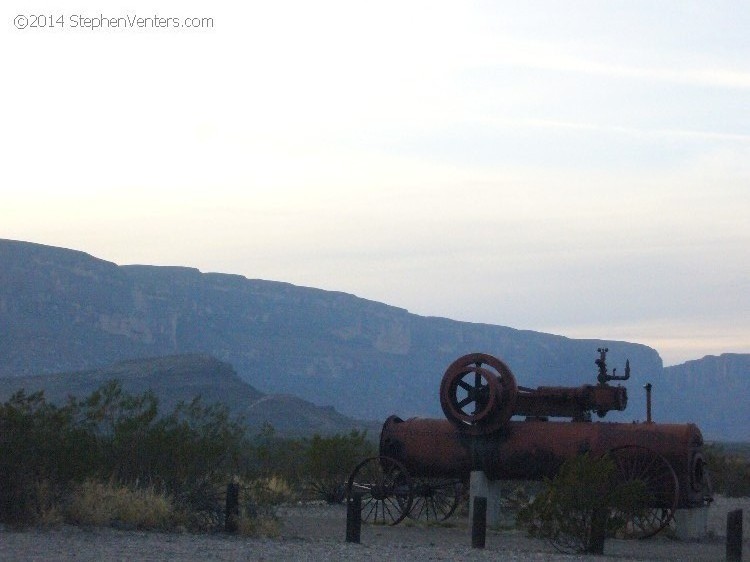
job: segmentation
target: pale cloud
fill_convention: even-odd
[[[597,57],[596,50],[586,57],[567,52],[557,44],[550,44],[543,41],[499,40],[493,38],[487,40],[484,45],[477,45],[476,52],[484,52],[489,54],[481,55],[475,65],[486,68],[501,65],[560,72],[587,74],[605,78],[628,79],[653,82],[668,82],[693,86],[727,88],[743,90],[750,89],[750,70],[743,68],[718,68],[706,66],[694,66],[681,61],[676,67],[656,66],[642,66],[615,64]]]
[[[619,134],[634,137],[664,139],[678,139],[702,141],[725,141],[750,145],[750,133],[746,134],[682,129],[648,129],[618,126],[609,126],[592,123],[561,121],[546,119],[530,119],[513,123],[505,122],[506,126],[521,126],[579,131],[606,134]]]

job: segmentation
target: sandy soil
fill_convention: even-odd
[[[750,501],[718,499],[709,518],[709,531],[713,537],[702,541],[686,542],[657,538],[644,541],[607,540],[604,556],[568,556],[559,554],[547,541],[530,539],[518,531],[488,531],[486,549],[471,549],[469,521],[464,517],[454,517],[442,525],[424,526],[407,521],[395,527],[363,525],[360,544],[345,543],[346,506],[309,505],[280,508],[279,513],[282,524],[280,537],[272,539],[247,538],[222,534],[200,535],[64,527],[20,531],[0,529],[0,560],[49,561],[154,560],[183,560],[187,561],[226,560],[292,561],[321,560],[328,562],[351,560],[456,561],[513,560],[525,561],[610,560],[716,561],[725,559],[725,540],[726,512],[739,507],[745,509],[745,539],[743,560],[750,561],[750,522],[747,515]]]

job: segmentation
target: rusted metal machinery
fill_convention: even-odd
[[[440,401],[447,420],[390,416],[384,423],[380,439],[380,455],[361,462],[349,477],[348,492],[364,494],[362,518],[395,525],[407,516],[424,519],[445,519],[455,511],[462,484],[466,482],[472,470],[482,470],[492,480],[537,480],[555,475],[565,460],[586,452],[595,456],[609,454],[614,462],[618,480],[624,482],[637,480],[643,482],[650,497],[650,505],[626,525],[625,536],[644,537],[653,535],[668,525],[677,509],[703,506],[710,494],[707,472],[701,450],[703,440],[699,429],[692,424],[620,423],[591,422],[593,412],[603,418],[608,411],[623,411],[627,404],[627,392],[623,386],[612,386],[608,382],[627,380],[631,374],[628,362],[623,376],[608,373],[606,363],[607,348],[599,349],[597,384],[577,387],[541,387],[534,389],[519,387],[512,373],[505,363],[489,355],[476,353],[463,356],[450,365],[443,376],[440,388]],[[569,418],[564,423],[549,418]]]

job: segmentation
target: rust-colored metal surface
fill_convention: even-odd
[[[514,375],[505,363],[489,354],[473,353],[459,358],[448,367],[442,379],[440,389],[440,403],[446,418],[466,432],[473,434],[487,434],[496,431],[514,415],[518,389]]]
[[[584,385],[580,387],[539,387],[535,389],[520,388],[513,414],[531,417],[567,417],[579,421],[584,421],[590,412],[595,412],[602,417],[609,411],[623,411],[627,404],[627,393],[625,387],[604,385]]]
[[[630,367],[627,361],[624,376],[608,373],[606,361],[607,348],[600,348],[595,363],[598,367],[597,384],[587,384],[577,387],[519,387],[513,374],[505,363],[491,355],[474,353],[460,357],[449,366],[440,382],[440,403],[447,420],[390,416],[383,425],[380,440],[380,456],[367,459],[350,478],[348,489],[362,491],[367,500],[363,513],[367,515],[385,513],[397,515],[391,523],[398,522],[410,512],[413,497],[431,498],[441,485],[456,491],[458,482],[467,481],[472,470],[480,470],[493,480],[536,480],[555,477],[564,461],[585,453],[595,456],[608,455],[614,465],[615,477],[624,482],[638,481],[644,484],[649,499],[644,512],[622,514],[626,523],[619,532],[632,538],[644,538],[657,533],[672,521],[676,509],[703,506],[710,498],[710,484],[701,450],[704,439],[695,424],[656,424],[647,414],[647,423],[609,423],[592,421],[592,413],[603,418],[609,411],[623,411],[627,404],[626,388],[608,383],[630,379]],[[362,477],[368,467],[382,471],[393,466],[393,484],[385,494],[379,478]],[[423,483],[420,487],[405,484],[410,477]],[[453,509],[442,509],[439,516],[448,517]]]
[[[644,424],[583,422],[511,421],[495,434],[483,436],[467,436],[447,420],[416,418],[404,420],[392,415],[381,429],[380,454],[399,460],[412,475],[466,479],[472,470],[483,470],[492,479],[534,480],[554,476],[565,460],[585,452],[599,456],[615,449],[630,446],[647,447],[664,457],[674,469],[679,481],[679,508],[700,505],[703,501],[705,484],[700,449],[704,441],[699,430],[694,424]]]
[[[505,363],[491,355],[475,353],[462,356],[449,366],[442,379],[440,389],[440,403],[446,418],[454,424],[463,432],[473,435],[484,435],[494,433],[504,426],[513,416],[524,416],[537,418],[564,417],[579,421],[590,420],[592,412],[603,418],[608,411],[625,410],[627,403],[627,393],[625,387],[608,385],[611,380],[629,380],[630,368],[627,362],[624,376],[608,373],[606,362],[607,348],[599,348],[599,357],[595,362],[599,369],[597,385],[585,385],[578,387],[540,387],[535,389],[518,386],[514,375]]]

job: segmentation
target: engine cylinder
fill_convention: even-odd
[[[468,435],[446,420],[419,418],[403,419],[391,415],[383,425],[380,441],[380,454],[401,461],[413,476],[468,479],[471,470],[482,470],[492,479],[538,480],[547,477],[553,477],[565,460],[586,452],[596,456],[602,455],[615,448],[635,445],[648,448],[663,456],[673,468],[679,480],[679,507],[692,507],[703,503],[707,485],[701,448],[703,440],[700,430],[693,424],[682,424],[522,421],[510,421],[497,432],[487,435]]]

